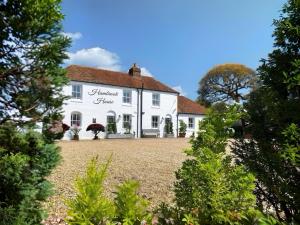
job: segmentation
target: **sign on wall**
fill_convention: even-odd
[[[97,89],[93,89],[89,92],[87,93],[91,96],[102,96],[100,97],[99,97],[92,102],[95,104],[113,104],[114,102],[115,101],[111,98],[118,96],[119,93],[117,91],[113,92],[112,92],[108,90],[103,90],[96,88]]]

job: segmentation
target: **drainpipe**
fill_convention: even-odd
[[[139,130],[139,90],[137,87],[137,124],[136,135],[137,139],[139,136],[139,132],[138,134]]]
[[[144,83],[142,83],[141,93],[140,97],[141,95],[140,99],[141,97],[140,108],[140,135],[142,138],[142,133],[143,125],[142,127],[143,120],[142,122],[143,114],[143,95]]]
[[[177,138],[178,136],[178,121],[179,123],[178,118],[178,112],[176,116],[177,118],[177,129],[176,127],[177,131]]]

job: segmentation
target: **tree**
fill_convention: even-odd
[[[22,0],[18,1],[10,0],[0,0],[0,13],[1,17],[0,26],[1,33],[0,38],[0,124],[12,119],[17,124],[32,123],[40,121],[46,117],[58,117],[61,105],[65,98],[62,93],[62,88],[68,81],[65,75],[65,70],[59,66],[63,61],[67,57],[65,53],[68,46],[69,46],[70,40],[61,34],[61,21],[63,18],[59,4],[62,0]]]
[[[274,45],[275,49],[269,54],[267,59],[262,59],[262,64],[258,69],[261,86],[256,90],[250,94],[250,98],[245,107],[248,113],[247,119],[249,124],[247,132],[251,134],[252,138],[247,140],[238,140],[234,150],[241,162],[255,174],[257,179],[255,192],[258,200],[258,205],[263,208],[270,207],[275,210],[277,217],[281,220],[285,220],[289,222],[300,223],[300,194],[299,190],[300,182],[300,172],[299,167],[300,149],[299,145],[300,109],[300,0],[288,0],[284,6],[280,18],[274,21],[275,29],[273,35],[275,39]]]
[[[67,82],[64,69],[60,66],[66,57],[65,52],[71,41],[62,35],[61,22],[63,18],[60,7],[60,0],[0,0],[0,13],[1,17],[0,26],[0,141],[0,224],[11,224],[16,225],[23,224],[32,225],[40,224],[46,215],[42,203],[51,193],[51,184],[45,179],[60,161],[59,148],[53,144],[53,138],[36,132],[31,129],[36,123],[42,121],[48,124],[61,119],[60,109],[64,98],[62,88]],[[52,127],[49,131],[57,130]]]
[[[214,67],[210,70],[207,73],[201,80],[199,83],[198,95],[198,102],[207,106],[211,105],[213,103],[223,101],[230,101],[239,102],[246,99],[246,95],[248,91],[254,87],[255,83],[255,72],[251,69],[243,65],[239,64],[223,64]]]
[[[101,132],[105,132],[105,129],[103,125],[101,124],[93,123],[95,124],[91,124],[87,127],[86,131],[92,131],[94,134],[94,140],[98,139],[98,136],[97,135]]]

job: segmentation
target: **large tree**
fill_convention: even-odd
[[[45,215],[42,203],[50,195],[51,185],[46,178],[59,161],[59,148],[53,144],[51,140],[39,133],[33,131],[29,128],[36,122],[60,118],[60,108],[63,101],[62,88],[67,82],[64,69],[60,67],[66,56],[65,51],[71,41],[62,35],[61,22],[63,18],[60,7],[60,0],[0,0],[0,94],[0,224],[24,225],[33,225],[40,224]]]
[[[55,115],[59,110],[64,98],[62,94],[62,88],[66,83],[65,70],[59,66],[66,57],[66,48],[69,46],[70,40],[61,34],[61,20],[64,18],[60,11],[60,0],[44,0],[40,1],[34,0],[0,0],[0,14],[1,18],[0,23],[0,94],[0,125],[9,120],[20,123],[40,121],[44,116]]]
[[[212,103],[224,101],[230,101],[239,102],[246,99],[246,94],[248,94],[250,89],[254,88],[255,82],[255,72],[251,69],[243,65],[239,64],[223,64],[214,67],[206,73],[204,77],[200,80],[199,84],[198,95],[198,102],[207,105],[211,105]]]
[[[284,6],[280,18],[274,21],[275,28],[274,35],[275,40],[274,45],[275,49],[269,54],[267,59],[262,59],[262,65],[258,68],[258,73],[261,80],[261,86],[250,95],[250,100],[246,105],[246,109],[248,113],[248,131],[252,137],[250,140],[239,140],[234,151],[242,163],[248,167],[256,176],[257,180],[256,187],[256,193],[259,205],[264,208],[271,206],[275,211],[279,219],[286,221],[300,223],[300,193],[299,189],[300,185],[300,0],[289,0]]]

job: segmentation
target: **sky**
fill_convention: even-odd
[[[68,52],[69,58],[64,65],[74,64],[83,65],[112,70],[127,72],[133,63],[137,63],[142,68],[142,74],[150,76],[174,88],[191,99],[196,99],[197,95],[198,83],[208,70],[216,65],[226,63],[238,63],[243,64],[255,70],[260,64],[260,59],[266,58],[273,48],[273,20],[279,18],[280,11],[285,1],[281,0],[253,0],[249,1],[243,0],[62,0],[62,10],[65,17],[63,24],[64,34],[72,38],[73,42]]]

